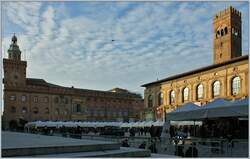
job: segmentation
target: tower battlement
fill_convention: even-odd
[[[221,11],[214,15],[214,16],[213,20],[217,20],[217,19],[221,18],[230,14],[237,16],[240,18],[241,18],[241,12],[231,6]]]

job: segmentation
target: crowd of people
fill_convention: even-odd
[[[232,138],[240,138],[245,136],[239,133],[243,132],[239,130],[241,130],[241,128],[239,122],[240,121],[235,118],[229,118],[231,119],[226,118],[228,119],[212,120],[205,120],[202,125],[183,125],[177,126],[171,125],[169,131],[170,137],[173,138],[177,136],[182,136],[180,137],[186,138],[189,136],[193,137],[208,138],[221,138],[225,139]]]

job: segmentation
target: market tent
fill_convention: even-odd
[[[195,115],[193,111],[195,110],[199,110],[200,108],[201,107],[197,105],[192,103],[188,103],[184,105],[183,106],[178,108],[174,111],[170,113],[167,114],[167,120],[172,120],[176,121],[181,120],[192,120],[191,118]]]
[[[199,110],[193,112],[197,114],[196,115],[194,118],[199,119],[211,118],[224,117],[235,117],[248,116],[248,103],[246,103],[247,99],[243,105],[244,101],[242,101],[230,102],[223,99],[217,99],[205,105]]]
[[[237,117],[248,116],[248,98],[247,98],[243,100],[239,100],[232,102],[230,102],[220,98],[219,98],[205,105],[200,107],[201,108],[191,110],[191,106],[186,106],[184,105],[183,107],[190,107],[190,109],[185,109],[183,108],[183,111],[175,111],[168,114],[167,115],[167,120],[184,121],[184,120],[188,121],[193,120],[201,120],[207,118],[227,117]]]

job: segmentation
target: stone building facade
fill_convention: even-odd
[[[191,102],[201,106],[217,98],[222,98],[232,100],[248,97],[248,55],[242,56],[241,41],[241,13],[232,7],[230,7],[215,15],[213,21],[214,46],[213,53],[214,64],[206,67],[173,76],[160,80],[142,85],[145,88],[144,93],[144,103],[146,108],[144,114],[144,119],[157,120],[164,120],[165,115],[186,103]]]
[[[8,51],[8,58],[3,60],[4,77],[3,81],[4,85],[4,98],[3,127],[7,129],[10,128],[14,128],[23,126],[25,122],[38,120],[47,121],[45,120],[59,121],[66,121],[70,120],[77,121],[126,121],[133,120],[135,121],[140,120],[140,113],[144,108],[143,98],[138,94],[132,93],[124,89],[116,88],[109,91],[90,90],[71,87],[65,87],[49,83],[42,79],[26,78],[26,72],[27,62],[21,60],[21,52],[18,45],[16,36],[14,35],[12,39],[12,42]]]

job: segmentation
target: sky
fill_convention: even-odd
[[[213,44],[212,21],[213,17],[217,12],[226,8],[231,5],[242,12],[242,49],[243,55],[248,54],[249,49],[248,44],[249,29],[248,22],[248,2],[2,2],[2,47],[3,57],[7,57],[7,50],[9,47],[13,33],[15,33],[18,39],[18,44],[22,52],[22,59],[27,61],[27,77],[32,78],[40,78],[44,79],[48,82],[68,87],[73,86],[79,88],[99,90],[109,90],[115,87],[125,88],[131,91],[143,94],[144,89],[141,85],[174,75],[212,64],[213,50]]]

